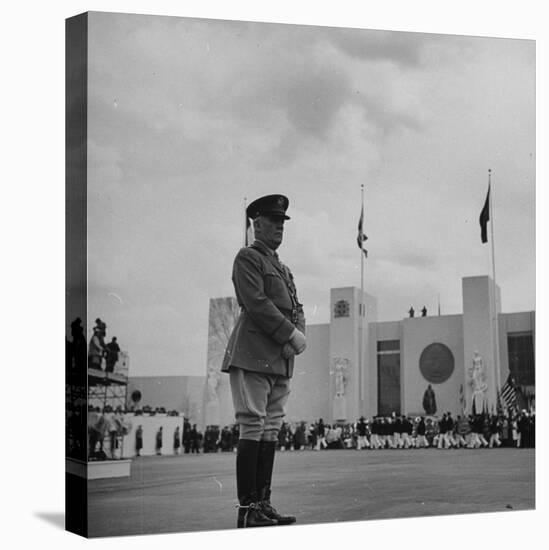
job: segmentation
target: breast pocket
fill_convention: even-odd
[[[265,281],[265,290],[266,294],[270,297],[281,294],[286,291],[284,282],[279,274],[275,272],[268,272],[265,275],[264,283]]]
[[[268,272],[265,276],[265,293],[278,307],[291,309],[292,305],[289,293],[285,283],[281,276],[275,272]]]

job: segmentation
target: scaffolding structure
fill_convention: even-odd
[[[127,402],[127,394],[128,378],[126,375],[113,372],[106,372],[102,370],[88,368],[88,404],[94,407],[98,407],[102,410],[109,405],[114,411],[119,407],[125,410]]]

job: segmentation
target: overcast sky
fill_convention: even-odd
[[[496,276],[502,292],[503,312],[535,309],[535,44],[530,41],[112,14],[91,13],[89,23],[88,197],[89,319],[102,318],[130,356],[130,375],[205,374],[209,298],[233,295],[231,272],[233,258],[243,241],[243,204],[267,193],[285,193],[291,201],[280,257],[293,271],[309,325],[329,322],[329,288],[360,285],[360,254],[356,242],[362,183],[365,188],[365,229],[369,254],[365,267],[365,290],[378,299],[378,320],[399,320],[412,305],[436,313],[438,293],[443,314],[461,313],[461,277],[491,273],[490,244],[481,244],[478,219],[487,191],[488,171],[491,167],[495,209]]]

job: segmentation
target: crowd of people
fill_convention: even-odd
[[[334,424],[325,424],[322,419],[310,424],[304,422],[284,424],[280,430],[278,445],[280,450],[367,449],[389,449],[428,448],[447,449],[454,448],[535,447],[535,412],[523,410],[521,411],[508,411],[497,414],[458,415],[454,418],[452,414],[448,412],[439,417],[431,416],[422,416],[412,417],[405,415],[376,416],[371,419],[360,418],[356,423]]]
[[[370,419],[362,417],[353,423],[325,424],[322,418],[314,422],[284,422],[279,433],[277,448],[282,451],[341,449],[352,449],[361,450],[434,448],[438,449],[465,448],[471,449],[509,447],[535,447],[535,411],[504,411],[498,414],[458,415],[454,416],[448,412],[440,416],[420,416],[414,417],[403,415],[376,416]],[[227,452],[235,452],[240,434],[238,424],[223,426],[207,426],[203,432],[185,417],[181,430],[178,426],[167,436],[162,425],[155,431],[155,454],[189,454]],[[98,407],[90,407],[88,413],[89,459],[115,458],[122,454],[119,450],[122,440],[131,430],[132,425],[121,406],[114,410],[108,406],[102,410]],[[140,424],[136,427],[134,455],[140,456],[143,445],[143,428]]]
[[[458,415],[454,417],[449,411],[440,417],[430,416],[422,416],[412,417],[405,415],[376,416],[371,419],[360,418],[356,423],[327,424],[321,419],[312,423],[303,422],[283,423],[279,435],[277,448],[282,451],[338,449],[409,449],[428,448],[446,449],[455,448],[467,448],[471,449],[509,447],[535,447],[535,412],[523,410],[521,411],[508,411],[498,414]],[[204,442],[204,452],[230,451],[235,449],[238,438],[238,426],[225,426],[221,431],[216,427],[207,427]]]

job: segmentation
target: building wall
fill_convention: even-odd
[[[132,406],[131,397],[133,391],[138,390],[142,393],[142,400],[137,404],[140,408],[146,405],[153,407],[164,407],[167,411],[176,410],[188,417],[191,423],[201,424],[202,420],[203,394],[206,376],[151,376],[147,377],[129,377],[127,395],[128,401],[128,406]]]
[[[307,336],[307,347],[304,353],[295,359],[294,372],[291,384],[291,393],[288,400],[286,417],[288,421],[298,421],[302,420],[309,421],[320,418],[326,419],[330,416],[328,395],[330,382],[329,353],[329,324],[309,325],[306,330]]]
[[[535,312],[527,312],[505,313],[499,315],[500,355],[501,380],[504,384],[509,374],[509,354],[507,336],[509,333],[532,332],[534,339],[534,347],[535,345]]]
[[[364,366],[368,364],[369,350],[368,326],[377,320],[377,302],[375,298],[364,292],[363,297],[364,311],[362,315],[362,366],[359,366],[360,317],[359,313],[360,297],[360,290],[354,287],[331,288],[330,300],[331,318],[329,336],[329,367],[331,372],[329,393],[330,407],[330,413],[328,417],[332,423],[338,420],[353,420],[365,413],[368,389],[370,382],[370,369]],[[343,399],[336,396],[336,380],[338,365],[343,366],[345,373],[345,394]],[[343,315],[337,304],[348,305],[348,310]]]
[[[307,326],[308,347],[304,354],[296,358],[292,389],[287,408],[287,420],[294,421],[322,418],[331,422],[336,421],[334,373],[337,359],[347,360],[345,395],[347,421],[353,421],[362,414],[368,417],[378,414],[377,342],[381,340],[398,340],[400,344],[400,385],[401,412],[408,414],[423,414],[422,399],[428,383],[420,371],[420,356],[429,344],[440,343],[449,348],[454,360],[454,369],[447,381],[432,385],[436,396],[438,413],[450,411],[454,414],[461,413],[460,389],[462,385],[469,411],[471,402],[471,390],[467,372],[475,350],[479,351],[486,366],[489,389],[489,407],[496,403],[496,385],[505,381],[508,371],[507,333],[532,331],[535,340],[535,312],[526,312],[498,314],[500,300],[499,291],[489,277],[469,277],[463,279],[463,315],[417,317],[388,322],[377,322],[377,303],[374,297],[364,294],[365,310],[363,337],[363,367],[360,372],[358,367],[359,321],[359,288],[349,287],[331,289],[330,297],[331,317],[329,324]],[[221,425],[235,422],[228,375],[219,374],[217,390]],[[220,338],[209,338],[208,370],[220,367]],[[500,373],[495,372],[495,319],[498,319],[500,359]],[[343,301],[348,303],[348,315],[335,315],[335,305]],[[205,378],[201,378],[197,395],[199,400],[204,400]],[[210,315],[220,315],[219,310],[211,307],[221,304],[220,299],[211,305]],[[362,384],[362,405],[361,400],[359,379]]]
[[[368,339],[369,343],[368,350],[368,362],[367,366],[368,372],[368,383],[366,389],[366,399],[364,416],[370,418],[378,414],[378,371],[377,342],[384,340],[402,340],[402,325],[400,321],[388,322],[370,323],[368,327]]]
[[[463,302],[464,374],[466,382],[465,386],[467,406],[469,412],[472,401],[472,390],[468,370],[472,364],[475,351],[477,350],[482,358],[488,387],[486,394],[488,409],[495,407],[497,400],[497,389],[500,385],[500,374],[496,367],[495,322],[500,301],[495,299],[499,294],[498,288],[494,289],[493,280],[486,276],[462,278]]]
[[[464,370],[462,316],[457,314],[452,316],[420,317],[409,318],[402,320],[401,365],[401,377],[402,413],[409,414],[425,414],[422,406],[423,396],[429,382],[423,376],[420,370],[420,357],[425,348],[431,344],[438,343],[442,344],[449,348],[454,358],[454,369],[449,379],[443,383],[431,385],[435,393],[437,405],[437,413],[442,413],[448,411],[456,412],[459,408],[459,386],[464,383]]]

